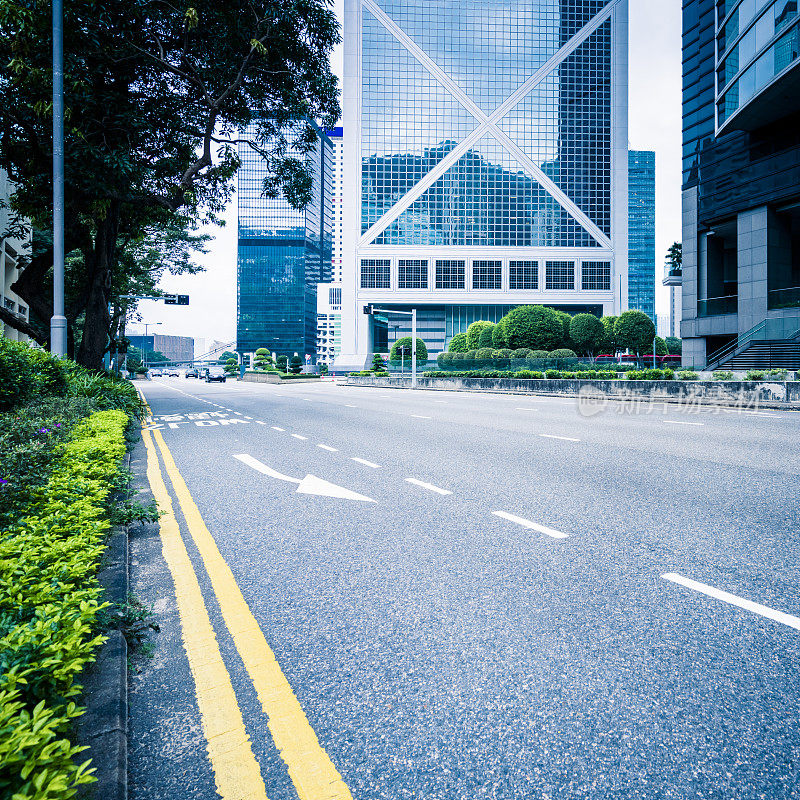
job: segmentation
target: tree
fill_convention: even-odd
[[[665,341],[662,337],[656,336],[654,342],[655,340],[655,354],[658,356],[664,356],[669,354],[669,352]]]
[[[468,349],[467,344],[467,333],[460,333],[453,336],[448,345],[448,352],[454,353],[457,352],[467,352]]]
[[[291,357],[289,364],[289,372],[293,374],[298,374],[301,372],[303,364],[303,360],[297,353]]]
[[[393,345],[390,352],[390,361],[399,363],[403,360],[410,362],[412,341],[410,336],[398,339]],[[428,361],[428,353],[426,345],[422,339],[417,338],[417,350],[416,357],[417,363]]]
[[[620,315],[614,325],[614,331],[618,346],[632,351],[638,354],[651,351],[655,333],[655,327],[649,316],[640,310],[629,310]]]
[[[99,368],[113,327],[109,307],[125,242],[138,240],[147,229],[191,228],[200,220],[216,220],[231,194],[233,177],[240,163],[237,132],[249,128],[253,134],[251,146],[264,158],[266,195],[283,194],[294,207],[307,205],[312,193],[312,176],[305,159],[317,137],[311,118],[331,127],[338,117],[337,84],[329,65],[329,55],[340,38],[335,15],[323,0],[300,0],[287,4],[271,0],[208,0],[201,4],[153,3],[147,0],[97,4],[94,0],[71,0],[64,8],[66,208],[66,253],[78,252],[83,265],[75,272],[76,305],[71,319],[83,322],[78,359],[87,366]],[[50,8],[42,4],[0,0],[0,59],[4,66],[0,89],[0,161],[15,189],[9,205],[17,225],[29,218],[37,231],[51,231],[52,112],[50,51]],[[48,280],[53,261],[50,234],[39,236],[14,287],[43,325],[53,313]]]
[[[225,364],[232,358],[237,361],[237,356],[234,352],[226,350],[222,354],[219,358],[218,361],[219,364]]]
[[[255,351],[254,356],[253,365],[255,369],[262,370],[266,370],[272,367],[273,363],[271,355],[267,348],[259,348]]]
[[[492,346],[496,349],[502,349],[508,347],[508,342],[506,326],[506,317],[502,317],[492,330]]]
[[[674,242],[669,248],[666,255],[666,264],[670,271],[675,270],[682,270],[682,243],[678,242]]]
[[[601,349],[605,352],[615,356],[619,348],[615,331],[615,325],[618,317],[613,315],[605,316],[601,319],[605,332],[605,340]]]
[[[562,345],[564,337],[563,321],[553,309],[540,305],[518,306],[502,318],[499,324],[503,326],[507,345],[512,350],[522,348],[552,350]]]
[[[319,371],[321,375],[327,375],[329,370],[328,365],[328,364],[323,362],[319,364]]]
[[[237,374],[239,371],[238,359],[234,357],[227,359],[224,365],[224,369],[225,373],[232,376]]]
[[[285,355],[278,355],[276,361],[277,367],[281,372],[286,373],[288,372],[288,357]]]
[[[563,338],[559,346],[559,347],[569,349],[575,349],[575,343],[571,340],[570,329],[572,316],[566,312],[558,310],[555,310],[556,315],[560,318],[563,328]]]
[[[478,343],[479,349],[484,348],[493,348],[493,332],[495,327],[496,327],[494,323],[489,323],[481,332]]]
[[[380,353],[374,353],[373,356],[371,369],[374,371],[385,371],[386,365]]]
[[[475,321],[467,328],[467,350],[477,350],[480,346],[480,339],[481,335],[485,329],[494,327],[493,323],[486,321]]]
[[[666,347],[667,345],[668,354],[673,355],[682,355],[682,339],[675,337],[666,337],[665,341]]]
[[[592,314],[581,313],[572,317],[570,325],[570,338],[579,351],[594,357],[601,349],[605,343],[606,335],[605,328],[599,318]]]

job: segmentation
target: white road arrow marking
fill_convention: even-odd
[[[297,490],[297,493],[339,498],[367,502],[376,502],[375,500],[324,480],[310,474],[305,476]]]
[[[274,470],[248,454],[238,454],[233,457],[264,475],[298,485],[296,493],[346,499],[364,502],[377,502],[373,499],[327,481],[311,474],[307,474],[302,480],[288,476]]]

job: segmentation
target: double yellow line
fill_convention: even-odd
[[[352,796],[315,734],[203,519],[159,430],[152,432],[144,428],[143,436],[147,452],[147,476],[156,501],[162,513],[160,531],[164,556],[173,578],[185,649],[194,681],[204,734],[218,792],[224,800],[266,800],[266,791],[259,767],[255,758],[229,674],[219,649],[202,592],[184,542],[159,462],[159,453],[191,536],[199,552],[221,610],[223,619],[251,679],[268,722],[270,732],[301,800],[352,800]]]

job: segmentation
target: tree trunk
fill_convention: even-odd
[[[93,258],[93,268],[91,272],[86,306],[83,334],[77,360],[82,365],[88,368],[99,370],[103,368],[103,358],[107,349],[110,325],[109,301],[111,286],[112,271],[116,254],[116,241],[119,209],[115,204],[109,209],[106,218],[98,221]]]

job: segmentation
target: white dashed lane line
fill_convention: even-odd
[[[580,442],[580,439],[571,437],[567,437],[563,436],[546,434],[539,434],[540,437],[545,438],[565,441],[576,442]]]
[[[406,482],[436,493],[443,495],[452,495],[451,491],[436,486],[413,478],[405,478]]]
[[[668,581],[693,590],[729,604],[778,622],[800,631],[800,618],[745,599],[708,585],[690,579],[675,573],[665,573],[661,577]]]
[[[431,419],[431,417],[422,415],[413,414],[409,415],[413,418],[422,419]]]
[[[355,457],[350,458],[355,462],[375,469],[379,468],[379,465],[361,458]]]
[[[499,517],[512,522],[526,528],[539,532],[556,539],[563,539],[568,537],[568,534],[562,532],[539,524],[504,511],[493,511],[492,514]]]
[[[299,440],[305,441],[309,438],[298,434],[289,434],[294,438],[295,438]]]
[[[271,426],[272,429],[281,432],[285,432],[285,429],[275,426]]]
[[[317,447],[324,450],[331,452],[340,452],[336,448],[323,444],[317,444]]]
[[[706,423],[698,422],[694,422],[671,420],[664,420],[664,424],[688,425],[689,426],[704,426]]]

